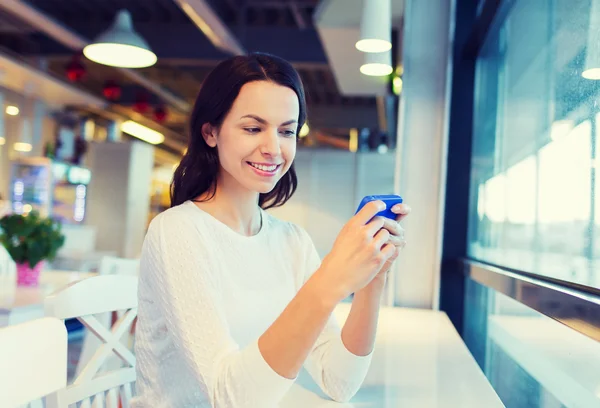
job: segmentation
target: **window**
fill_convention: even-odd
[[[475,104],[471,185],[476,194],[472,194],[468,249],[470,257],[502,266],[552,277],[600,289],[600,173],[600,155],[597,139],[600,123],[600,81],[585,78],[582,73],[596,57],[600,66],[600,0],[517,0],[506,4],[491,28],[476,63]]]
[[[600,405],[600,395],[597,388],[600,383],[600,343],[573,330],[547,317],[500,293],[467,278],[465,319],[464,340],[506,407],[528,408],[533,407],[553,408],[572,407],[595,407]]]

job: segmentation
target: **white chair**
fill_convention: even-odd
[[[87,225],[75,225],[65,224],[62,228],[62,232],[65,238],[64,243],[58,251],[56,257],[52,262],[52,269],[63,270],[71,270],[83,272],[88,272],[97,269],[100,258],[95,252],[97,230],[96,227]]]
[[[139,269],[139,259],[130,259],[111,256],[103,256],[100,262],[99,273],[100,276],[112,275],[129,276],[137,276]],[[102,344],[98,337],[86,330],[84,334],[84,339],[78,364],[75,372],[78,376],[87,363],[93,356],[98,347]],[[121,317],[119,311],[115,314],[111,313],[106,313],[96,316],[99,323],[105,327],[109,327],[114,320]],[[114,358],[116,356],[112,356],[107,363],[111,367],[119,366],[119,361]],[[131,333],[133,336],[133,328]]]
[[[9,282],[16,283],[16,264],[4,246],[0,244],[0,284],[8,284]]]
[[[2,309],[3,303],[12,304],[13,301],[16,295],[16,283],[17,279],[16,272],[16,264],[11,257],[7,250],[0,243],[0,309]],[[0,328],[9,325],[11,320],[11,314],[10,310],[0,310]]]
[[[66,386],[67,380],[67,331],[63,322],[55,318],[43,318],[0,329],[0,407],[11,408],[31,403],[31,407],[42,407],[41,398]]]
[[[100,260],[99,275],[133,275],[137,276],[139,271],[140,259],[134,259],[122,258],[111,256],[105,256]]]
[[[49,296],[45,303],[46,314],[63,320],[76,318],[87,328],[88,332],[100,339],[100,345],[79,372],[74,381],[65,388],[46,398],[46,408],[65,408],[73,404],[83,407],[98,406],[112,408],[122,407],[127,408],[132,395],[132,384],[136,379],[134,354],[121,342],[121,337],[130,333],[130,327],[137,315],[137,291],[138,281],[136,276],[122,276],[109,275],[89,278],[72,284]],[[95,315],[99,314],[103,315],[115,311],[125,311],[109,329],[101,324]],[[120,366],[104,372],[100,371],[112,355],[118,356]]]

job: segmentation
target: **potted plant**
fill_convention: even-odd
[[[37,211],[31,211],[28,215],[10,214],[0,218],[0,242],[6,249],[17,265],[17,284],[24,286],[36,286],[39,282],[39,274],[46,260],[53,260],[64,243],[65,238],[61,231],[61,223],[50,218],[41,217]]]

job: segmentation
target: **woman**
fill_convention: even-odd
[[[370,203],[342,229],[331,252],[321,263],[308,233],[295,225],[278,220],[263,210],[284,204],[296,190],[297,180],[293,166],[298,132],[307,118],[304,93],[300,78],[290,64],[274,56],[256,54],[231,58],[219,64],[204,81],[191,116],[191,138],[189,148],[175,173],[172,186],[172,208],[157,216],[149,227],[142,254],[139,290],[139,319],[136,331],[137,385],[136,407],[172,407],[265,408],[275,406],[290,388],[303,364],[325,393],[338,402],[350,399],[361,385],[371,360],[379,306],[387,272],[404,243],[398,222],[372,217],[380,210],[381,202]],[[335,305],[355,292],[351,312],[342,330],[330,317]],[[408,213],[408,208],[400,204],[394,211],[402,216]]]

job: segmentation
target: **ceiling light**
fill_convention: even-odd
[[[393,79],[392,84],[392,88],[395,95],[400,95],[402,91],[403,86],[403,82],[401,78],[398,76],[394,76]]]
[[[350,137],[349,144],[349,150],[352,152],[357,152],[358,148],[358,129],[356,128],[352,128],[349,133],[349,139]]]
[[[0,146],[5,145],[6,141],[4,137],[0,137]]]
[[[191,5],[186,2],[178,2],[185,13],[194,23],[206,36],[210,41],[218,47],[225,47],[220,37],[214,31],[211,27],[206,21]]]
[[[393,72],[393,68],[391,64],[391,53],[390,51],[382,53],[369,53],[365,54],[365,62],[360,68],[360,72],[365,75],[370,76],[388,76]]]
[[[587,79],[594,80],[600,80],[600,68],[591,68],[583,71],[582,76]]]
[[[148,143],[156,145],[164,142],[165,138],[163,134],[133,121],[129,120],[122,123],[120,127],[121,131],[140,139]]]
[[[30,143],[26,143],[18,142],[19,143],[14,143],[13,148],[15,151],[22,152],[31,152],[32,150],[32,146]]]
[[[302,138],[307,136],[310,130],[310,129],[306,122],[301,128],[299,134],[300,137]]]
[[[18,107],[17,106],[10,105],[6,106],[5,113],[11,116],[16,116],[18,115],[20,111]]]
[[[363,12],[361,22],[361,31],[360,38],[355,45],[358,50],[367,53],[376,53],[388,51],[392,48],[391,37],[391,0],[365,0],[363,4]]]
[[[84,48],[83,53],[89,59],[100,64],[119,67],[130,68],[140,68],[150,66],[155,64],[157,60],[157,56],[151,51],[149,46],[145,40],[138,34],[134,30],[130,13],[126,10],[121,10],[116,16],[112,26],[107,30],[98,36],[95,41]]]
[[[599,26],[600,22],[600,2],[597,0],[593,0],[591,7],[587,39],[586,55],[584,69],[582,73],[583,78],[594,80],[600,80],[600,30]]]

